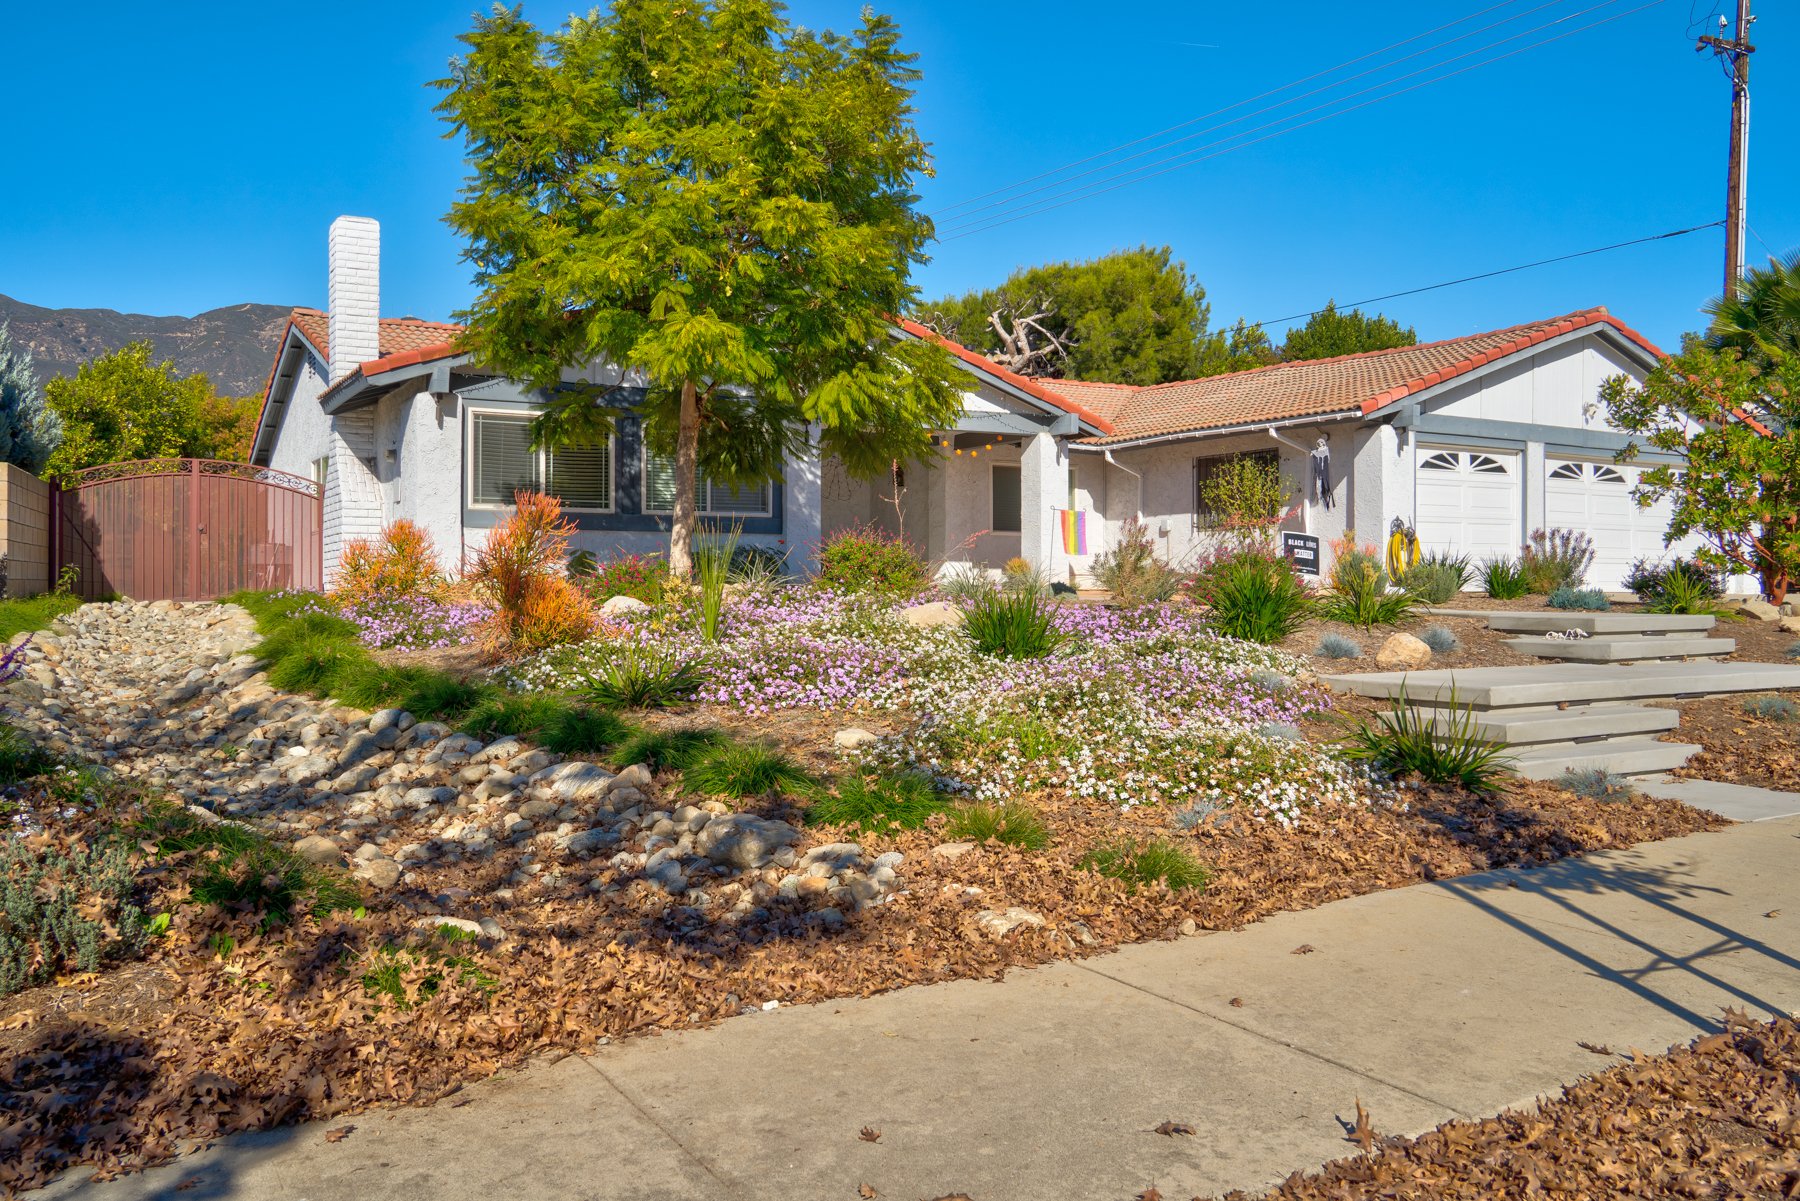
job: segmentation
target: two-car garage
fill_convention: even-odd
[[[1632,563],[1640,558],[1656,559],[1668,554],[1662,539],[1670,518],[1667,501],[1644,509],[1631,494],[1641,468],[1611,462],[1550,455],[1545,460],[1541,478],[1528,479],[1519,452],[1484,448],[1419,445],[1415,461],[1415,528],[1423,548],[1468,555],[1473,561],[1516,555],[1525,537],[1524,515],[1528,507],[1544,513],[1544,527],[1585,531],[1593,539],[1596,555],[1586,584],[1610,591],[1620,591]],[[1527,505],[1526,487],[1540,493],[1543,505]]]

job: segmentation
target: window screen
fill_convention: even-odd
[[[769,485],[735,488],[702,479],[697,486],[697,505],[702,515],[745,516],[767,515],[770,510]],[[645,512],[673,513],[675,499],[674,460],[645,452],[643,508]]]
[[[991,467],[992,489],[992,510],[991,527],[996,532],[1021,532],[1022,525],[1021,469],[1016,466],[995,465]]]
[[[613,483],[610,444],[596,446],[571,447],[546,451],[546,492],[561,499],[571,509],[608,510],[612,508]]]
[[[530,446],[530,417],[473,412],[473,459],[472,502],[481,505],[512,505],[516,490],[538,488],[537,456]]]

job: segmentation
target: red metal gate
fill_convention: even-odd
[[[54,567],[59,574],[66,564],[77,568],[76,590],[87,600],[113,593],[137,600],[214,598],[242,589],[319,589],[323,586],[321,490],[313,480],[244,463],[181,458],[107,464],[78,473],[52,494]]]

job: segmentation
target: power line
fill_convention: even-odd
[[[1485,9],[1366,54],[1166,128],[1009,184],[932,211],[930,217],[944,216],[988,198],[1025,188],[1030,184],[1064,174],[1070,169],[1103,159],[1237,109],[1325,77],[1521,1],[1503,0]],[[1547,0],[1535,7],[1413,53],[1229,121],[1210,129],[1220,128],[1335,87],[1487,31],[1563,1]],[[1041,191],[1099,171],[1108,170],[1162,148],[1203,135],[1211,129],[1190,134],[1086,172],[1064,178],[1030,191]],[[1019,199],[1015,197],[971,210],[1008,205]],[[954,220],[960,222],[968,216],[966,212]]]
[[[1343,308],[1349,309],[1468,283],[1656,241],[1674,238],[1722,226],[1726,223],[1721,219],[1704,224],[1562,255],[1370,298],[1345,302]],[[1258,328],[1309,318],[1327,310],[1321,309],[1254,323]]]
[[[1026,209],[975,224],[983,219],[951,224],[949,232],[937,236],[939,243],[957,240],[1107,193],[1135,183],[1143,182],[1373,105],[1544,46],[1654,7],[1665,0],[1650,0],[1638,6],[1472,64],[1323,115],[1205,155],[1199,152],[1323,109],[1469,56],[1606,6],[1619,0],[1607,0],[1526,33],[1503,39],[1429,67],[1271,121],[1125,172],[1122,176],[1099,181],[1031,203]],[[1151,169],[1173,162],[1158,172]]]

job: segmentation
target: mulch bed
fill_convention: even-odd
[[[703,1025],[774,1001],[808,1003],[951,979],[997,977],[1010,969],[1198,929],[1232,929],[1278,911],[1509,864],[1525,865],[1717,827],[1722,821],[1671,801],[1592,802],[1538,783],[1492,799],[1430,788],[1405,789],[1406,804],[1338,813],[1291,830],[1234,817],[1189,834],[1172,830],[1166,808],[1127,811],[1071,798],[1038,798],[1054,842],[1041,853],[988,844],[951,859],[932,853],[943,837],[933,829],[859,839],[870,852],[901,850],[907,893],[831,928],[779,907],[757,923],[714,922],[645,884],[596,894],[580,879],[522,884],[497,897],[518,852],[508,847],[480,866],[427,873],[421,886],[372,899],[367,913],[257,933],[244,919],[180,903],[186,886],[177,872],[151,872],[145,910],[176,915],[147,963],[20,994],[0,1011],[0,1189],[31,1189],[76,1163],[94,1164],[102,1177],[133,1171],[225,1134],[397,1103],[428,1103],[537,1054],[587,1050],[603,1039]],[[1076,866],[1086,848],[1122,834],[1183,839],[1214,872],[1204,893],[1128,888]],[[510,936],[501,944],[443,944],[408,931],[420,914],[497,918]],[[977,913],[1014,906],[1040,914],[1045,922],[996,939],[978,926]],[[398,962],[406,1002],[368,991],[363,974]],[[792,816],[783,800],[748,807]],[[591,862],[583,875],[614,870]],[[820,830],[819,840],[853,834]]]
[[[1670,774],[1680,777],[1800,792],[1800,722],[1771,720],[1746,713],[1744,706],[1751,697],[1736,695],[1668,703],[1681,711],[1680,725],[1664,740],[1699,744],[1704,751]]]
[[[1380,1114],[1362,1115],[1350,1138],[1362,1152],[1307,1175],[1296,1174],[1264,1196],[1281,1201],[1339,1201],[1346,1198],[1440,1199],[1444,1198],[1647,1197],[1789,1199],[1800,1195],[1800,1025],[1785,1016],[1763,1024],[1729,1012],[1725,1029],[1661,1056],[1632,1054],[1627,1061],[1563,1089],[1561,1096],[1533,1108],[1480,1121],[1452,1121],[1416,1138],[1384,1138],[1377,1133]],[[1233,1192],[1227,1201],[1248,1201],[1248,1194]]]

